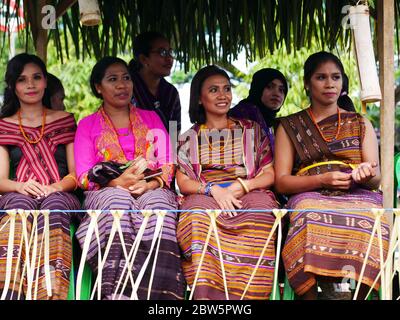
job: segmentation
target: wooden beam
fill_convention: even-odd
[[[42,15],[41,11],[44,6],[49,4],[51,2],[48,0],[38,0],[37,2],[36,21],[37,33],[37,38],[35,44],[36,52],[39,57],[46,63],[47,59],[47,52],[48,34],[48,30],[43,28],[42,23]]]
[[[78,0],[63,0],[57,5],[56,10],[56,19],[58,19],[64,15],[68,9],[74,5],[77,1]]]
[[[378,50],[380,78],[380,84],[382,91],[382,95],[383,99],[381,104],[380,113],[381,147],[382,177],[382,188],[384,196],[384,207],[389,208],[393,207],[394,182],[393,180],[394,164],[394,146],[395,124],[395,90],[394,67],[394,0],[378,0]]]
[[[394,196],[394,182],[393,178],[394,168],[394,147],[395,125],[395,90],[394,67],[394,15],[395,9],[394,4],[394,0],[378,0],[377,11],[378,9],[378,49],[379,63],[380,83],[383,98],[380,111],[381,153],[381,164],[382,178],[381,182],[383,194],[383,204],[384,208],[392,208]],[[391,299],[392,295],[392,287],[390,284],[383,296],[387,299]],[[387,212],[386,216],[390,225],[391,231],[393,224],[393,214]],[[387,280],[391,275],[391,268],[387,268],[385,273]],[[388,265],[391,266],[393,257],[388,257]]]

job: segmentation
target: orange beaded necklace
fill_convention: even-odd
[[[39,137],[35,140],[30,140],[27,136],[24,130],[22,125],[21,112],[19,109],[18,112],[17,111],[19,126],[20,132],[21,132],[24,138],[28,143],[33,144],[40,142],[43,137],[45,128],[46,116],[46,110],[47,109],[43,108],[42,121],[41,132]]]
[[[314,116],[311,110],[311,108],[308,109],[309,114],[312,120],[319,132],[325,142],[332,142],[333,140],[337,140],[341,127],[341,117],[339,107],[337,108],[338,120],[337,130],[335,136],[335,137],[329,140],[326,138],[325,137],[322,132],[316,121]]]

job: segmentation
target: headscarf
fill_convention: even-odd
[[[249,101],[257,106],[263,116],[266,123],[269,127],[273,127],[275,120],[277,114],[280,108],[277,110],[272,110],[264,105],[261,100],[265,87],[271,82],[275,79],[279,79],[283,83],[284,89],[284,98],[285,100],[288,90],[288,85],[287,81],[285,77],[281,72],[276,69],[270,68],[265,68],[258,71],[253,75],[249,93],[248,97],[245,100]]]

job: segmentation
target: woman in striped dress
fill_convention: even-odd
[[[180,137],[181,142],[178,153],[177,181],[180,191],[185,195],[181,209],[185,211],[180,215],[177,232],[178,240],[184,256],[183,268],[186,280],[193,290],[195,299],[240,299],[244,291],[268,237],[274,220],[272,212],[253,212],[233,211],[239,209],[268,210],[278,207],[275,197],[269,189],[274,184],[274,177],[271,148],[267,137],[259,125],[253,121],[230,118],[227,114],[231,104],[232,97],[230,79],[225,71],[215,66],[208,66],[197,72],[192,81],[189,114],[194,126]],[[248,299],[268,299],[271,292],[275,257],[274,236],[272,236],[259,267],[244,297]],[[208,229],[211,223],[210,218],[205,212],[195,210],[220,209],[225,210],[215,219],[222,251],[223,268],[219,257],[217,239],[212,233],[203,261],[201,258],[203,249],[206,244]],[[194,284],[194,278],[201,263],[198,281]],[[223,280],[226,276],[226,287]]]
[[[1,111],[0,128],[0,194],[0,209],[5,210],[17,209],[32,210],[48,209],[61,211],[50,213],[48,223],[41,213],[37,219],[37,230],[33,214],[29,215],[25,228],[19,213],[14,219],[7,213],[0,213],[0,291],[4,299],[67,299],[72,254],[71,240],[69,231],[72,214],[63,211],[80,209],[79,201],[71,192],[77,187],[73,153],[73,143],[76,127],[73,115],[62,111],[51,110],[49,96],[47,90],[47,74],[45,64],[36,56],[23,53],[14,57],[7,65],[4,101]],[[32,237],[30,250],[23,235],[31,236],[37,232],[37,236]],[[42,239],[48,237],[48,249]],[[9,235],[13,225],[15,234]],[[10,253],[6,251],[13,246],[14,250]],[[46,286],[48,279],[52,282]],[[9,164],[11,165],[11,177]]]
[[[79,122],[75,141],[76,169],[80,184],[85,191],[84,208],[104,210],[98,218],[100,250],[95,235],[91,238],[87,259],[95,273],[99,273],[98,256],[104,257],[107,245],[110,241],[110,250],[105,264],[101,271],[102,275],[101,288],[101,299],[127,299],[131,298],[146,299],[182,299],[185,287],[181,270],[179,249],[176,238],[176,229],[177,213],[172,211],[166,213],[162,229],[159,249],[153,248],[153,239],[157,239],[155,231],[158,224],[157,215],[151,215],[140,242],[138,251],[132,266],[132,276],[128,277],[133,280],[137,290],[132,290],[133,286],[130,279],[125,287],[118,284],[120,279],[124,282],[127,275],[125,266],[127,258],[124,254],[130,252],[145,217],[139,212],[126,212],[120,220],[124,243],[123,245],[118,235],[110,240],[114,218],[108,210],[133,210],[152,209],[177,210],[176,194],[169,190],[174,171],[171,157],[170,138],[161,120],[154,111],[140,109],[130,103],[133,85],[126,62],[116,57],[105,57],[96,63],[91,74],[90,83],[94,95],[103,101],[99,109]],[[91,219],[89,215],[85,215],[77,232],[78,240],[83,248]],[[113,177],[104,173],[109,169],[115,173],[115,168],[111,170],[113,164],[125,165],[134,159],[136,163],[128,167],[121,175]],[[145,167],[154,170],[161,169],[162,175],[145,180],[142,172]],[[103,175],[103,180],[98,179]]]
[[[347,277],[362,282],[359,298],[363,299],[379,273],[381,260],[377,236],[374,240],[363,278],[359,278],[374,223],[374,216],[369,209],[382,207],[382,194],[374,189],[379,188],[380,178],[378,144],[372,125],[366,118],[351,110],[352,106],[342,88],[343,84],[344,70],[342,63],[335,55],[325,52],[320,52],[310,56],[304,64],[304,84],[311,101],[311,106],[305,110],[281,119],[276,136],[275,162],[276,188],[278,192],[291,195],[287,207],[294,210],[290,215],[290,228],[282,254],[289,281],[296,293],[304,299],[317,299],[317,281],[337,282]],[[387,254],[389,233],[388,226],[383,218],[382,226],[383,248],[383,258]],[[379,289],[379,280],[374,288]],[[349,102],[343,103],[343,96]],[[309,211],[295,211],[305,209]]]

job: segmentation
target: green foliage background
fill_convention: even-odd
[[[289,83],[289,92],[279,115],[284,116],[299,111],[307,106],[309,102],[303,87],[303,65],[308,56],[313,53],[322,50],[313,42],[310,47],[294,51],[288,54],[284,47],[277,50],[257,62],[244,74],[231,65],[222,66],[231,72],[236,85],[233,91],[241,98],[245,98],[248,94],[252,76],[257,70],[267,67],[277,68],[285,75]],[[67,111],[72,112],[77,121],[90,114],[98,108],[101,102],[92,94],[89,82],[90,72],[96,61],[94,57],[87,56],[83,59],[76,59],[71,46],[69,57],[64,56],[62,60],[58,55],[52,40],[48,47],[48,59],[47,63],[48,71],[60,78],[64,86],[66,95],[65,103]],[[347,52],[336,51],[335,54],[339,56],[343,63],[350,82],[349,94],[358,110],[362,110],[359,98],[359,81],[356,63],[352,51],[348,50]],[[193,66],[187,73],[183,69],[175,70],[171,76],[172,83],[179,84],[190,82],[196,71]],[[8,47],[3,47],[0,57],[0,74],[3,78],[0,82],[0,92],[4,92],[4,78],[5,70],[8,59]],[[368,108],[367,116],[372,122],[376,129],[380,128],[379,117],[380,110],[376,105],[370,104]],[[400,109],[399,106],[396,110],[396,134],[395,145],[396,151],[400,151]],[[22,40],[18,38],[16,52],[18,53],[26,51]],[[128,62],[131,57],[125,54],[119,56]],[[400,79],[400,69],[396,70],[396,79]],[[29,47],[28,52],[34,52],[33,48]]]

